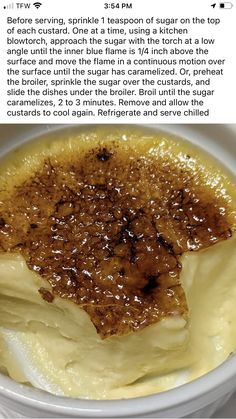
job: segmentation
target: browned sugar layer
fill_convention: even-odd
[[[69,154],[65,160],[47,159],[35,175],[14,189],[10,196],[3,201],[0,207],[0,248],[7,252],[21,252],[26,259],[28,267],[47,279],[52,287],[53,294],[73,301],[83,307],[89,315],[101,337],[108,337],[116,334],[120,335],[143,328],[173,314],[185,315],[187,311],[185,296],[179,281],[181,266],[178,258],[184,251],[204,248],[231,235],[225,203],[214,196],[214,190],[199,183],[190,169],[179,166],[166,157],[131,153],[120,144],[113,142],[101,147],[96,146],[89,151],[81,151],[76,155]],[[45,289],[40,289],[41,296],[49,302],[53,302],[53,295]]]

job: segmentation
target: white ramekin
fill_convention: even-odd
[[[94,417],[98,418],[131,417],[170,417],[209,417],[227,401],[236,388],[236,355],[233,355],[217,368],[198,379],[174,389],[154,395],[127,400],[105,401],[97,401],[76,399],[54,396],[45,392],[19,384],[5,376],[0,375],[0,404],[17,412],[22,416],[42,418],[51,417]],[[171,132],[186,138],[204,148],[222,162],[236,175],[236,125],[153,125],[149,125],[150,128]],[[16,146],[39,134],[66,126],[44,125],[0,125],[0,156]]]

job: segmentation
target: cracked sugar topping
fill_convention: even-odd
[[[40,167],[24,181],[13,188],[11,192],[0,199],[0,249],[5,252],[20,252],[25,258],[29,268],[48,280],[51,290],[39,289],[41,296],[51,303],[56,295],[71,300],[82,307],[89,315],[98,332],[102,338],[136,331],[171,315],[187,315],[187,306],[184,292],[179,280],[181,268],[180,256],[183,252],[199,250],[231,236],[231,227],[227,213],[227,205],[221,196],[216,196],[213,185],[204,184],[186,162],[192,157],[186,153],[182,162],[166,154],[135,149],[118,141],[91,144],[91,148],[68,153],[60,158],[49,157],[44,159]]]

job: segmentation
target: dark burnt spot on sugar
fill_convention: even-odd
[[[104,148],[100,149],[96,155],[97,159],[102,162],[105,162],[109,160],[112,155],[112,154],[107,148]]]
[[[2,218],[0,218],[0,228],[5,226],[5,220]]]
[[[50,303],[52,303],[54,299],[54,297],[52,293],[50,292],[51,291],[44,288],[42,286],[39,290],[39,292],[44,300]]]
[[[148,294],[149,293],[158,286],[158,276],[153,275],[149,275],[147,278],[147,283],[143,288],[142,290],[143,292]]]

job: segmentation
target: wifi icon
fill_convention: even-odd
[[[36,2],[32,4],[37,8],[37,9],[41,7],[40,6],[43,4],[39,2]]]

